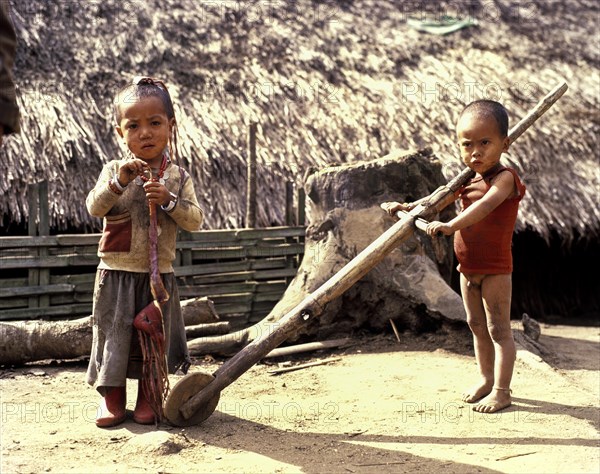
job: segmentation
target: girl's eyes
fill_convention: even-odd
[[[138,128],[138,124],[132,123],[133,124],[128,124],[126,127],[126,129],[134,129]],[[161,125],[161,121],[156,120],[151,122],[151,125],[155,126],[159,126]]]

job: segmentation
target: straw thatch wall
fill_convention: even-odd
[[[520,139],[507,160],[523,174],[530,194],[523,204],[518,230],[528,227],[546,239],[554,231],[563,239],[599,235],[597,136],[599,125],[598,45],[591,40],[597,31],[598,5],[596,1],[479,1],[439,3],[362,0],[217,2],[140,0],[116,1],[25,0],[11,3],[19,40],[16,75],[23,116],[23,133],[0,150],[0,207],[5,224],[27,219],[26,183],[49,179],[51,224],[55,228],[97,229],[100,222],[87,216],[83,202],[103,163],[123,153],[113,130],[110,103],[117,86],[138,73],[165,78],[176,98],[185,165],[194,176],[201,204],[208,210],[206,224],[210,228],[242,226],[244,217],[246,132],[250,119],[258,120],[259,205],[258,226],[283,223],[284,180],[293,179],[299,186],[308,168],[378,158],[395,148],[407,149],[430,145],[443,162],[446,178],[460,169],[453,143],[453,124],[462,105],[471,100],[484,97],[503,100],[516,120],[562,77],[569,81],[570,91],[537,126]],[[407,17],[423,17],[425,4],[437,18],[443,13],[469,15],[480,25],[443,37],[420,33],[407,26]]]

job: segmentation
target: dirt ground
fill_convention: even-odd
[[[567,473],[600,471],[599,429],[600,425],[600,328],[542,325],[541,341],[546,355],[544,361],[530,352],[519,350],[513,383],[514,406],[495,415],[474,413],[469,405],[460,401],[460,392],[478,379],[468,330],[445,330],[419,336],[403,333],[399,343],[393,334],[360,336],[352,347],[286,357],[294,364],[339,356],[335,362],[273,376],[267,372],[283,360],[258,364],[222,392],[216,411],[202,424],[187,428],[140,426],[130,419],[114,429],[96,429],[94,421],[98,400],[96,392],[84,383],[85,361],[38,364],[0,371],[2,429],[0,469],[1,473],[82,472],[172,473],[179,472],[232,472],[383,473],[387,472],[458,473]],[[222,361],[198,360],[191,370],[213,372]],[[135,386],[128,384],[128,409],[133,409]]]

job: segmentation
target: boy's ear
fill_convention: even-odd
[[[507,137],[504,139],[502,152],[508,152],[510,144],[510,138],[508,137]]]
[[[123,133],[121,128],[118,124],[116,127],[115,125],[115,129],[120,137],[123,138]]]

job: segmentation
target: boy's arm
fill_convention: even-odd
[[[468,208],[446,224],[439,222],[431,222],[427,228],[428,235],[434,235],[439,232],[448,235],[474,224],[480,221],[493,211],[497,207],[515,192],[515,181],[513,175],[509,172],[502,172],[496,178],[488,191],[481,199],[470,206]]]

